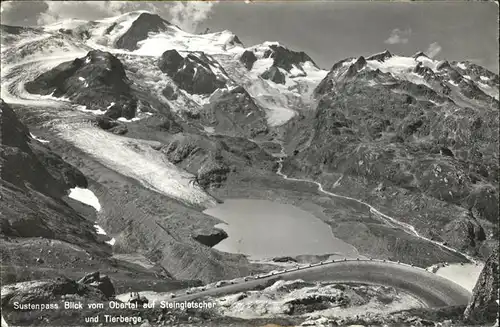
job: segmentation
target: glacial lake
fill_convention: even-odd
[[[356,249],[352,246],[334,236],[329,226],[324,222],[310,213],[292,205],[263,200],[243,199],[227,199],[224,203],[208,209],[203,212],[226,222],[214,226],[227,231],[228,237],[213,248],[220,251],[247,255],[252,260],[260,260],[283,256],[336,254],[348,257],[358,257]]]

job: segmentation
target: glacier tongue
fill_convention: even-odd
[[[122,174],[136,179],[146,187],[169,196],[194,205],[211,206],[215,205],[216,201],[200,188],[190,183],[191,174],[181,170],[167,160],[150,146],[138,140],[117,136],[99,129],[87,126],[59,125],[55,127],[60,132],[60,136],[93,157],[106,166]]]

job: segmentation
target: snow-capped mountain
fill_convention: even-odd
[[[237,36],[228,31],[200,35],[187,33],[157,16],[144,12],[133,12],[119,16],[91,22],[76,20],[69,20],[32,30],[16,30],[12,39],[21,38],[19,42],[11,41],[11,45],[2,56],[2,63],[8,72],[10,65],[15,65],[21,62],[35,61],[43,56],[45,68],[49,68],[47,58],[54,59],[53,64],[60,63],[66,59],[80,57],[93,49],[109,52],[120,58],[132,58],[136,66],[149,61],[150,57],[156,58],[164,55],[166,51],[175,51],[179,56],[186,57],[188,61],[198,56],[203,56],[202,60],[207,63],[200,68],[201,75],[209,65],[213,75],[222,76],[225,81],[226,86],[243,85],[257,104],[266,114],[270,125],[281,125],[296,114],[296,109],[305,108],[310,101],[309,97],[315,85],[326,75],[326,71],[320,70],[305,53],[289,50],[275,42],[267,42],[261,45],[245,48]],[[222,85],[213,85],[202,93],[195,91],[195,96],[185,96],[181,90],[177,101],[170,99],[165,100],[173,109],[197,111],[206,103],[211,93]],[[246,68],[242,58],[250,54],[255,55],[255,62]],[[150,73],[149,80],[158,80],[157,72],[149,67],[149,73],[141,69],[141,74]],[[177,83],[169,83],[173,78],[165,78],[159,82],[174,88]],[[194,77],[195,69],[192,64],[186,68],[192,72],[190,78]],[[177,79],[186,79],[185,72],[177,75]],[[188,94],[191,89],[188,85],[181,85],[180,89],[188,88]],[[197,79],[206,77],[198,74]],[[131,64],[127,69],[134,70]]]
[[[333,91],[337,85],[343,81],[361,74],[366,74],[371,76],[369,83],[394,83],[404,81],[417,85],[421,85],[458,101],[459,97],[465,101],[480,101],[491,102],[498,99],[498,76],[477,65],[467,62],[453,62],[432,60],[420,51],[411,57],[396,56],[387,51],[367,57],[349,58],[336,64],[317,88],[318,93]]]

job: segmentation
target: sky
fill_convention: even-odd
[[[134,10],[149,10],[190,32],[201,32],[208,28],[212,31],[229,30],[236,34],[245,45],[249,46],[267,41],[277,41],[294,50],[306,52],[320,67],[328,69],[336,62],[348,57],[368,56],[386,49],[397,55],[411,55],[421,50],[438,60],[467,60],[481,65],[497,73],[499,69],[498,39],[498,4],[490,2],[448,1],[387,2],[380,1],[255,1],[248,3],[241,1],[228,1],[208,2],[202,1],[176,2],[72,1],[36,1],[1,1],[1,24],[31,26],[47,24],[62,19],[71,18],[94,20],[116,15]]]

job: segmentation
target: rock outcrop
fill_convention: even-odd
[[[192,237],[197,241],[200,243],[209,247],[212,247],[216,245],[228,237],[228,235],[224,230],[218,229],[213,229],[209,230],[203,230],[195,231],[195,232]]]
[[[464,313],[464,319],[469,322],[474,323],[481,323],[492,322],[498,319],[499,307],[498,303],[500,286],[499,281],[499,276],[500,272],[499,267],[499,251],[497,247],[487,260],[483,269],[474,288],[472,297]]]
[[[115,289],[109,277],[105,275],[100,275],[100,271],[98,271],[88,274],[81,278],[78,282],[80,284],[88,285],[98,289],[103,293],[106,298],[111,298],[115,296]]]
[[[95,120],[97,126],[114,134],[121,135],[125,134],[128,130],[126,125],[122,123],[107,116],[99,116],[95,118]]]
[[[172,49],[173,50],[168,50],[163,53],[160,58],[158,62],[158,65],[161,71],[169,75],[174,75],[178,70],[183,65],[184,59],[176,50]]]
[[[197,177],[198,183],[202,188],[217,187],[221,187],[223,182],[227,179],[227,175],[230,173],[230,168],[224,160],[221,154],[211,152],[206,159],[199,169],[197,173]]]
[[[469,213],[452,221],[445,226],[444,227],[443,240],[445,240],[447,244],[461,251],[465,251],[478,248],[479,243],[480,244],[487,239],[483,228],[473,217],[472,213]]]
[[[392,57],[392,55],[388,50],[384,50],[386,51],[376,54],[375,54],[366,58],[366,60],[375,60],[383,62],[384,61],[387,59]]]
[[[416,59],[420,57],[428,58],[429,60],[429,58],[424,52],[420,51],[419,51],[413,55],[413,58]]]
[[[263,78],[264,79],[269,80],[275,83],[280,84],[285,84],[286,80],[286,78],[284,74],[277,68],[279,67],[271,66],[264,72],[259,76]]]
[[[73,299],[73,300],[84,299],[98,301],[102,301],[107,299],[106,295],[101,292],[98,288],[72,280],[63,278],[59,278],[52,280],[47,280],[23,282],[6,285],[2,287],[1,297],[2,307],[5,310],[13,309],[15,302],[25,304],[54,303],[64,298]]]
[[[180,133],[183,129],[181,125],[175,120],[173,116],[169,115],[163,115],[155,114],[141,120],[138,122],[140,125],[157,132],[167,132],[173,134]]]
[[[115,119],[122,117],[129,119],[135,117],[138,101],[132,94],[131,88],[122,63],[112,54],[98,50],[92,50],[84,57],[63,63],[37,77],[36,79],[25,84],[26,90],[31,93],[68,98],[78,104],[83,105],[89,110],[106,111],[106,115]]]
[[[254,100],[250,95],[243,87],[239,86],[228,91],[224,90],[217,91],[211,98],[210,102],[207,106],[200,114],[204,125],[214,127],[217,132],[233,136],[244,136],[252,138],[258,135],[265,135],[268,131],[268,129],[265,111],[258,107]]]
[[[171,85],[167,85],[162,91],[163,96],[166,98],[166,99],[175,101],[178,97],[178,95],[175,91],[175,90]]]
[[[308,62],[316,66],[312,58],[302,51],[301,52],[293,51],[287,48],[280,45],[274,44],[269,45],[269,50],[265,51],[263,58],[273,58],[273,66],[281,68],[289,72],[294,68],[300,69],[303,63]]]
[[[176,50],[169,50],[163,53],[158,63],[160,70],[170,76],[175,83],[182,89],[191,94],[212,94],[216,89],[224,87],[228,81],[227,76],[222,67],[214,60],[201,52],[193,53],[188,54],[186,57],[182,57]]]
[[[253,68],[253,64],[257,61],[257,57],[255,55],[253,51],[246,50],[246,51],[242,52],[244,53],[240,56],[239,61],[244,65],[247,70],[251,70]]]
[[[357,58],[357,60],[351,65],[350,65],[345,76],[348,78],[353,77],[363,68],[365,67],[367,63],[365,58],[362,56],[361,56]]]

